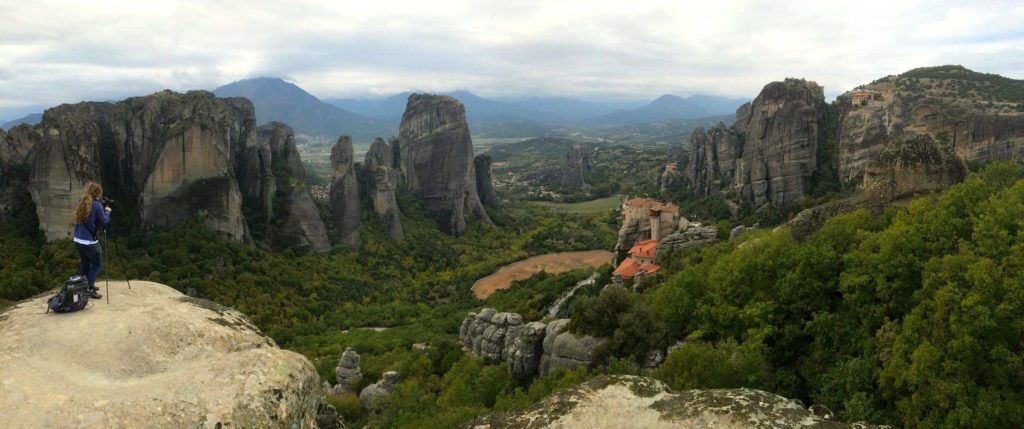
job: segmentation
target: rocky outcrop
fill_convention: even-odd
[[[485,207],[489,207],[495,210],[500,210],[500,204],[494,189],[493,183],[492,164],[492,158],[486,154],[481,154],[475,156],[474,161],[476,176],[476,184],[480,201]]]
[[[538,372],[543,354],[543,342],[546,332],[546,324],[539,322],[530,322],[520,329],[506,352],[506,363],[508,371],[512,378],[522,382],[530,381]]]
[[[524,325],[522,316],[517,313],[501,313],[486,307],[478,313],[470,312],[464,320],[459,333],[460,340],[466,349],[490,362],[505,362],[511,376],[520,381],[529,380],[538,375],[542,376],[557,368],[575,369],[580,367],[593,368],[596,364],[606,339],[587,336],[578,336],[566,331],[569,319],[558,319],[546,324],[539,322],[531,322]]]
[[[499,312],[489,308],[485,308],[478,313],[469,313],[460,330],[460,341],[472,352],[490,362],[505,362],[508,355],[508,348],[522,329],[523,319],[520,314]]]
[[[863,183],[862,187],[868,192],[879,194],[883,199],[892,200],[920,193],[945,189],[964,180],[967,173],[967,168],[964,162],[947,147],[943,147],[929,135],[923,134],[892,143],[879,153],[865,168]]]
[[[31,160],[28,155],[43,137],[30,126],[26,125],[21,125],[11,129],[9,133],[0,128],[0,222],[7,220],[17,212],[28,207],[31,203],[31,196],[28,191],[28,184]]]
[[[388,238],[395,241],[405,239],[399,215],[400,211],[395,196],[395,191],[400,181],[400,171],[395,161],[393,148],[377,137],[371,145],[365,156],[364,166],[366,173],[366,181],[374,209],[384,226]]]
[[[672,391],[659,381],[649,378],[630,376],[599,376],[583,384],[559,391],[522,411],[493,414],[479,418],[463,427],[468,429],[537,428],[588,428],[592,429],[613,428],[702,429],[781,429],[804,428],[827,429],[880,429],[884,427],[861,423],[847,424],[835,421],[831,413],[819,407],[804,408],[799,402],[766,392],[752,389],[721,389]]]
[[[331,247],[327,235],[326,228],[305,182],[306,174],[294,140],[292,129],[284,124],[273,122],[257,128],[258,156],[262,157],[263,147],[269,148],[271,163],[278,171],[273,173],[268,177],[263,175],[266,170],[263,163],[259,163],[258,169],[263,183],[257,186],[242,186],[247,191],[259,190],[260,206],[267,215],[271,242],[277,249],[292,248],[317,252],[327,252]],[[271,198],[266,200],[268,190]],[[277,205],[272,199],[278,199]]]
[[[253,427],[314,428],[320,394],[319,376],[310,361],[296,353],[280,349],[241,313],[205,300],[187,297],[165,285],[135,280],[129,290],[123,282],[110,282],[116,297],[108,303],[92,303],[83,311],[66,314],[42,313],[48,295],[25,301],[0,314],[0,402],[5,427],[34,428],[67,427]]]
[[[465,232],[467,218],[476,218],[490,224],[490,220],[484,209],[478,193],[472,143],[463,105],[452,97],[423,94],[411,94],[400,124],[400,164],[404,179],[404,186],[418,198],[427,212],[436,219],[441,229],[447,233],[458,236]]]
[[[788,79],[766,85],[752,103],[745,104],[738,109],[736,122],[730,129],[721,124],[706,131],[700,127],[692,132],[689,158],[684,175],[693,190],[701,195],[721,195],[740,200],[757,207],[767,204],[777,207],[790,206],[800,202],[809,188],[811,176],[817,168],[817,145],[825,107],[822,87],[813,82],[800,79]]]
[[[617,266],[627,255],[628,252],[638,241],[650,238],[651,227],[648,218],[630,218],[625,219],[617,234],[616,244],[613,252],[615,255],[613,262],[613,266]]]
[[[962,181],[966,177],[967,167],[948,147],[944,148],[928,135],[922,134],[890,144],[883,150],[865,167],[861,192],[852,197],[833,201],[804,210],[787,223],[791,236],[798,240],[802,240],[822,227],[829,219],[838,215],[864,209],[876,214],[881,213],[890,202],[918,194],[942,190]]]
[[[398,372],[392,371],[388,371],[383,374],[381,380],[364,388],[359,394],[359,398],[365,409],[373,411],[379,404],[380,399],[394,392],[397,388],[398,381],[400,376]]]
[[[596,365],[603,346],[607,343],[607,339],[589,336],[579,336],[567,331],[570,319],[558,319],[547,324],[543,344],[543,352],[538,370],[539,376],[544,376],[558,368],[572,369],[581,368],[591,369]]]
[[[1015,91],[1005,89],[1024,87],[1024,81],[977,73],[959,66],[939,66],[912,70],[900,75],[885,77],[841,95],[834,103],[839,114],[838,137],[839,146],[838,167],[840,181],[860,181],[869,165],[891,142],[902,141],[917,135],[928,134],[935,137],[942,136],[943,144],[951,145],[957,156],[966,161],[1012,160],[1024,163],[1024,113],[1017,107],[1020,100],[1012,98]]]
[[[341,136],[331,150],[331,161],[333,169],[329,203],[334,225],[339,231],[342,243],[351,248],[356,249],[360,247],[359,230],[361,226],[360,213],[360,204],[357,174],[353,164],[353,148],[350,136]]]
[[[718,234],[717,228],[713,226],[695,226],[669,235],[663,238],[658,244],[655,251],[655,256],[656,260],[660,261],[671,252],[679,252],[698,247],[715,242]]]
[[[333,390],[333,393],[338,394],[346,392],[354,392],[358,384],[362,379],[360,364],[361,359],[358,353],[353,350],[349,347],[343,353],[335,370],[336,379],[338,383]]]

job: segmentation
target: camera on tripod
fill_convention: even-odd
[[[104,196],[101,200],[101,203],[104,207],[109,206],[113,206],[114,202],[114,200],[110,198],[108,198]]]

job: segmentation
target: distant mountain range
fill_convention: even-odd
[[[41,122],[42,118],[42,113],[33,113],[25,116],[24,117],[7,122],[0,125],[0,128],[8,130],[21,124],[35,125]]]
[[[467,121],[474,135],[486,137],[533,137],[553,134],[567,126],[577,127],[630,125],[709,117],[732,114],[742,104],[748,100],[715,96],[695,95],[685,98],[672,95],[664,95],[649,103],[635,102],[596,102],[564,97],[544,97],[491,99],[478,96],[468,91],[460,90],[444,94],[458,99],[466,107]],[[279,121],[288,124],[298,133],[331,137],[349,133],[356,141],[368,141],[374,137],[385,137],[396,134],[410,91],[375,99],[340,98],[321,100],[296,85],[277,78],[254,78],[235,82],[217,88],[213,93],[223,97],[245,97],[254,102],[258,122]]]
[[[378,136],[385,136],[395,133],[397,125],[354,113],[324,102],[297,86],[278,78],[256,78],[234,82],[215,89],[214,94],[221,97],[245,97],[254,103],[257,122],[262,123],[277,121],[288,124],[298,133],[334,137],[347,134],[358,140],[368,141]]]

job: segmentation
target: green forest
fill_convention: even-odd
[[[558,371],[523,386],[510,378],[504,365],[488,365],[462,351],[456,336],[465,313],[487,306],[539,320],[545,307],[587,273],[539,274],[481,302],[471,296],[470,284],[502,265],[533,255],[564,250],[611,249],[618,220],[612,215],[561,213],[523,202],[509,204],[503,225],[472,224],[464,237],[445,236],[414,204],[403,204],[402,222],[408,238],[398,243],[385,240],[370,212],[364,216],[364,246],[358,253],[339,246],[324,255],[301,255],[231,242],[206,229],[200,217],[170,229],[112,237],[106,245],[106,276],[156,281],[241,310],[282,347],[302,353],[314,363],[323,379],[335,383],[333,370],[343,350],[350,346],[362,354],[363,387],[391,369],[401,372],[401,385],[374,413],[365,413],[355,395],[329,396],[351,427],[449,428],[491,411],[522,409],[554,391],[605,373],[639,374],[648,351],[675,346],[662,365],[650,374],[676,389],[734,387],[756,388],[830,407],[843,420],[883,423],[912,428],[969,427],[1013,427],[1024,420],[1024,360],[1020,333],[1024,327],[1024,180],[1017,164],[997,162],[940,195],[925,196],[876,216],[863,211],[837,216],[803,242],[794,241],[785,229],[756,231],[691,252],[669,256],[660,273],[646,281],[640,293],[597,286],[583,289],[562,313],[572,318],[571,330],[610,338],[602,365],[592,371]],[[31,210],[0,226],[0,307],[52,290],[78,266],[71,241],[44,243]],[[599,285],[607,283],[609,267],[605,266]]]

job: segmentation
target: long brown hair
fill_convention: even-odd
[[[102,188],[97,182],[87,182],[84,189],[84,194],[77,206],[74,212],[75,224],[83,224],[90,215],[93,204],[93,200],[102,197]]]

